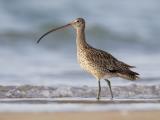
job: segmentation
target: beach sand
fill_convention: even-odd
[[[106,111],[100,112],[100,111],[98,112],[35,112],[31,113],[27,112],[25,113],[24,111],[23,113],[19,112],[13,112],[7,113],[9,112],[0,113],[0,120],[86,120],[84,119],[89,120],[159,120],[160,118],[160,111],[120,111],[122,112],[117,111],[105,112]]]

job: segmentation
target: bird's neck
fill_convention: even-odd
[[[77,49],[86,48],[88,45],[85,39],[85,28],[83,27],[81,28],[79,28],[76,30],[77,34],[76,39]]]

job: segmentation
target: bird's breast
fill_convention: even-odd
[[[88,65],[89,63],[88,64],[87,53],[85,51],[81,50],[77,50],[77,60],[80,65],[83,69],[87,70]]]
[[[82,50],[78,50],[80,51],[77,51],[77,60],[80,65],[80,67],[89,73],[93,75],[96,79],[100,79],[101,77],[105,75],[105,72],[103,72],[96,67],[96,64],[90,61],[89,56],[87,52]]]

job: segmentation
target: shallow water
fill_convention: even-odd
[[[57,86],[53,87],[41,86],[31,86],[27,85],[23,86],[0,86],[0,112],[51,112],[74,111],[134,111],[141,110],[139,111],[153,110],[160,110],[160,105],[159,107],[160,99],[160,91],[159,93],[160,86],[158,85],[146,86],[134,85],[136,84],[130,84],[132,85],[124,86],[113,86],[112,88],[114,96],[114,98],[112,101],[109,91],[108,87],[104,86],[102,88],[101,97],[100,101],[96,101],[96,94],[97,88],[95,87],[91,87],[85,86],[81,87],[69,86]],[[18,106],[21,105],[21,107]]]
[[[0,108],[0,112],[65,112],[72,111],[70,112],[83,111],[119,111],[123,112],[128,111],[137,111],[160,110],[160,108],[159,99],[115,99],[113,101],[109,100],[105,100],[97,101],[95,99],[77,98],[73,98],[51,99],[34,99],[32,98],[28,99],[24,98],[26,99],[4,99],[0,100],[1,104],[0,102],[1,107]],[[20,105],[21,107],[18,106]]]

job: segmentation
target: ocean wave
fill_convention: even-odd
[[[47,87],[49,86],[38,86],[25,85],[21,86],[0,86],[0,98],[58,98],[69,97],[92,98],[96,98],[96,94],[97,88],[95,87],[90,87],[86,86],[78,87],[66,86],[66,85]],[[131,99],[131,98],[135,99],[139,99],[141,98],[146,99],[159,98],[160,96],[160,85],[142,85],[130,84],[132,85],[124,86],[113,86],[113,90],[114,98],[127,99]],[[110,90],[106,87],[102,87],[102,92],[101,96],[104,97],[109,98],[111,97],[109,91]]]

